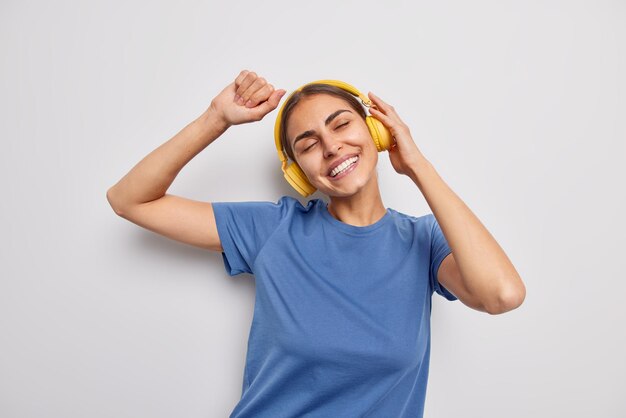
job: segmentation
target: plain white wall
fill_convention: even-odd
[[[5,417],[226,417],[239,399],[255,290],[253,276],[228,277],[220,255],[168,240],[116,216],[106,201],[105,192],[142,158],[202,113],[213,97],[243,69],[254,70],[288,92],[307,82],[323,78],[342,79],[391,103],[411,129],[415,141],[453,190],[464,200],[503,247],[525,281],[528,297],[519,309],[494,317],[434,295],[431,368],[425,416],[432,418],[621,417],[626,415],[625,309],[624,295],[626,114],[626,4],[621,1],[580,1],[300,2],[30,1],[4,0],[0,6],[2,152],[0,156],[3,185],[0,302],[0,416]],[[184,167],[168,192],[203,201],[276,200],[284,194],[299,197],[282,178],[272,138],[275,111],[257,123],[234,127]],[[411,179],[395,173],[386,154],[379,154],[379,175],[385,206],[418,216],[431,211]]]

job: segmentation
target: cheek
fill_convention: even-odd
[[[372,166],[377,166],[378,161],[379,157],[379,153],[373,139],[370,138],[369,142],[366,146],[367,149],[366,152],[369,156],[368,160],[370,161]]]
[[[369,132],[368,130],[364,135],[363,138],[366,138],[365,141],[364,147],[375,154],[377,154],[377,150],[376,145]]]
[[[311,179],[309,174],[314,171],[314,167],[312,167],[311,163],[312,162],[306,159],[301,159],[298,163],[298,165],[301,169],[307,178],[307,179]]]

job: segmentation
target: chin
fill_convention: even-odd
[[[368,184],[372,179],[370,175],[370,178],[356,178],[352,181],[348,182],[345,182],[340,185],[328,185],[328,183],[321,184],[315,185],[320,192],[330,197],[349,197],[354,195],[365,189]]]

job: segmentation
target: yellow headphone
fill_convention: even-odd
[[[299,192],[302,196],[306,197],[316,191],[315,187],[311,185],[303,171],[296,162],[288,163],[288,157],[283,149],[280,136],[282,114],[285,105],[294,94],[310,84],[326,84],[338,87],[346,91],[359,98],[364,106],[371,107],[371,101],[357,89],[347,83],[336,80],[318,80],[304,85],[293,92],[290,95],[283,103],[278,112],[275,124],[275,142],[279,158],[282,163],[282,169],[284,176],[291,186]],[[379,120],[371,116],[367,116],[365,120],[372,138],[379,152],[385,151],[390,149],[394,141],[390,132]]]

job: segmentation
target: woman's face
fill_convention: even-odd
[[[347,102],[338,97],[325,94],[318,94],[302,98],[292,111],[286,127],[287,140],[290,141],[296,161],[312,185],[326,195],[344,197],[353,195],[375,179],[375,169],[378,159],[378,152],[364,120]],[[349,163],[356,161],[346,168],[339,166],[345,170],[337,174],[334,168],[345,159]]]

